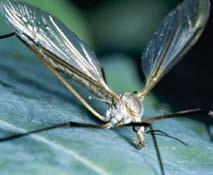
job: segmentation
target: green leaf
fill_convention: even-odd
[[[132,174],[160,174],[159,167],[154,148],[150,135],[146,135],[146,148],[142,150],[138,150],[134,147],[133,140],[135,136],[131,128],[127,129],[95,130],[94,129],[64,128],[41,133],[4,143],[0,143],[0,172],[5,175],[9,174],[18,175],[28,174],[35,175],[52,174],[50,175],[90,174],[116,175],[117,174],[127,175]],[[5,137],[15,133],[23,132],[41,128],[65,121],[73,121],[98,123],[93,116],[86,111],[76,100],[53,76],[29,51],[20,41],[15,38],[0,41],[0,137]],[[162,130],[173,136],[180,138],[188,144],[188,147],[167,138],[158,137],[158,141],[167,174],[185,174],[189,175],[193,174],[203,174],[208,175],[212,174],[213,160],[212,162],[213,152],[212,143],[209,142],[205,128],[203,124],[190,120],[183,119],[181,120],[171,120],[159,122],[154,127]],[[121,55],[114,55],[102,62],[106,70],[107,79],[110,85],[118,92],[139,90],[143,86],[136,74],[136,69],[131,59]],[[150,116],[159,115],[161,108],[155,108],[159,102],[152,96],[145,98],[145,116]],[[99,104],[95,107],[102,113],[106,113],[102,109],[102,103],[98,101]]]

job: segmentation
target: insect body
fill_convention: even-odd
[[[121,125],[129,123],[133,121],[133,122],[137,122],[141,121],[141,117],[143,114],[143,106],[140,98],[139,98],[133,94],[129,93],[125,93],[119,95],[120,100],[117,102],[113,104],[111,104],[110,108],[107,110],[106,115],[106,119],[110,121],[111,121],[111,123],[115,125],[120,123]]]
[[[142,59],[142,65],[146,80],[145,88],[137,93],[131,93],[117,94],[111,90],[104,80],[101,67],[93,51],[63,24],[57,19],[51,15],[33,6],[17,0],[3,0],[1,4],[1,12],[8,22],[14,31],[16,36],[32,50],[38,57],[55,75],[68,89],[72,93],[77,97],[82,104],[98,118],[106,123],[101,128],[108,128],[117,127],[136,122],[137,123],[143,122],[143,101],[144,97],[158,82],[183,56],[193,45],[197,40],[201,34],[207,22],[210,6],[209,0],[185,0],[175,9],[166,16],[159,26],[150,42],[146,45]],[[105,116],[100,114],[73,88],[71,84],[66,81],[60,72],[65,73],[83,85],[95,94],[103,99],[109,106]],[[144,127],[142,126],[137,130],[136,143],[139,149],[144,146]]]

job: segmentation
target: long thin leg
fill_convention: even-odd
[[[133,129],[135,131],[134,127],[138,126],[149,127],[151,122],[153,122],[164,119],[176,118],[185,117],[192,115],[206,115],[210,113],[212,117],[212,113],[210,110],[194,109],[192,110],[182,111],[170,114],[163,115],[146,119],[142,120],[142,122],[134,122],[120,126],[113,126],[118,128],[133,126]],[[65,126],[74,127],[81,127],[88,128],[103,129],[107,129],[112,127],[111,123],[107,123],[102,125],[88,124],[73,122],[66,122],[60,124],[44,128],[32,131],[25,133],[17,134],[10,137],[8,137],[0,139],[0,142],[9,140],[21,137],[32,134],[32,133],[36,133],[44,131],[51,130],[56,128],[67,127]]]
[[[165,175],[165,172],[162,160],[160,153],[160,151],[158,147],[157,140],[154,132],[150,132],[151,134],[154,145],[158,160],[161,172],[162,175]],[[151,124],[149,125],[150,131],[154,131],[152,125]]]
[[[160,153],[160,151],[158,147],[157,140],[155,135],[155,131],[159,131],[158,130],[154,130],[152,126],[152,124],[148,123],[144,123],[144,126],[140,126],[142,127],[146,127],[145,128],[149,127],[150,129],[151,130],[144,132],[147,133],[151,134],[155,149],[159,164],[161,173],[162,175],[166,175],[165,174],[164,168],[162,160]],[[133,127],[133,131],[138,134],[138,133],[141,128],[139,128],[139,130],[136,129],[134,125]],[[142,147],[140,147],[140,148],[144,147],[142,142]]]
[[[8,38],[15,35],[15,32],[11,32],[13,33],[10,33],[3,35],[0,36],[0,39],[3,39]]]
[[[72,86],[65,80],[61,74],[47,63],[42,59],[40,59],[49,69],[63,84],[80,102],[95,116],[102,121],[105,121],[105,117],[103,116],[99,113],[90,105],[88,103]]]
[[[212,117],[213,120],[213,111],[210,109],[204,109],[196,108],[198,109],[187,110],[176,112],[169,114],[162,115],[154,117],[142,119],[141,122],[134,122],[124,125],[127,126],[134,126],[132,127],[139,126],[144,126],[145,123],[147,123],[147,124],[155,122],[161,120],[175,118],[192,117],[196,117],[205,115],[206,116]]]
[[[98,129],[108,129],[112,127],[113,126],[109,123],[104,124],[100,125],[94,124],[85,123],[71,122],[67,122],[58,124],[52,126],[39,129],[23,133],[20,133],[9,136],[4,138],[0,138],[0,142],[4,142],[9,141],[20,138],[26,136],[30,135],[31,134],[39,133],[45,131],[52,130],[57,128],[70,127],[89,128]]]
[[[101,129],[109,129],[115,127],[113,128],[117,128],[126,127],[124,126],[112,126],[112,124],[110,123],[100,124],[102,125],[86,123],[72,122],[72,121],[70,122],[66,122],[58,124],[43,128],[35,130],[33,130],[28,132],[15,134],[7,137],[1,138],[0,137],[0,142],[11,141],[9,140],[17,139],[22,137],[27,136],[31,134],[39,133],[45,131],[52,130],[57,128],[70,127],[86,128]],[[144,126],[141,122],[141,125],[139,126],[143,126],[145,127],[150,126],[150,124],[144,123]]]
[[[187,110],[176,112],[169,114],[167,114],[163,115],[150,118],[148,118],[141,121],[143,122],[150,123],[160,120],[174,118],[190,117],[195,117],[203,115],[207,115],[212,117],[212,111],[209,109],[204,109],[196,108],[198,109]]]

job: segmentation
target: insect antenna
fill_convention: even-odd
[[[16,35],[16,33],[14,32],[13,32],[3,35],[0,36],[0,39],[3,39],[11,37]]]

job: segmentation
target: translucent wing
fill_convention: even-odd
[[[85,43],[84,43],[73,33],[63,24],[53,16],[37,8],[16,0],[4,0],[1,4],[1,10],[3,14],[11,26],[14,28],[17,35],[20,39],[47,63],[56,69],[64,72],[72,76],[76,80],[82,83],[88,88],[98,95],[106,98],[114,94],[110,89],[109,89],[104,80],[102,73],[101,67],[94,53],[88,49]]]
[[[208,16],[209,16],[210,4],[208,0],[185,0],[175,9],[168,14],[159,26],[153,37],[150,42],[146,45],[142,59],[142,65],[144,73],[146,78],[146,82],[145,89],[141,92],[138,93],[138,96],[141,97],[149,92],[156,84],[183,56],[194,44],[197,40],[201,34],[207,22]]]

